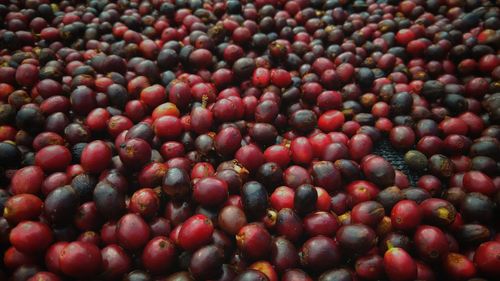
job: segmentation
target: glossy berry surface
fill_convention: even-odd
[[[500,102],[499,9],[495,1],[383,0],[350,1],[326,0],[216,0],[172,0],[4,1],[0,1],[0,257],[0,280],[178,281],[219,280],[305,281],[358,280],[412,281],[417,280],[479,281],[500,279]]]

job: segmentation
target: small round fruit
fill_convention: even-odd
[[[411,256],[404,250],[400,248],[395,247],[388,250],[384,255],[384,264],[385,270],[387,275],[391,281],[411,281],[417,279],[417,267],[415,262]]]
[[[201,248],[194,252],[189,263],[189,270],[195,279],[198,280],[215,279],[222,275],[223,254],[222,250],[218,247],[214,245],[208,245]]]
[[[100,272],[102,264],[102,259],[101,252],[98,247],[91,243],[76,241],[77,242],[72,242],[65,246],[62,250],[59,257],[59,262],[61,270],[66,275],[76,278],[91,277]]]
[[[491,277],[500,276],[500,242],[496,241],[490,241],[481,244],[476,250],[474,257],[474,262],[479,272]]]
[[[142,139],[136,138],[131,139],[127,140],[121,144],[118,150],[119,156],[121,161],[125,166],[135,170],[141,168],[145,164],[151,160],[151,156],[152,152],[151,147],[148,142]]]
[[[150,237],[150,227],[139,215],[130,213],[123,216],[118,222],[116,229],[116,234],[119,244],[126,249],[131,250],[135,250],[139,249],[145,245],[148,241]]]
[[[445,235],[439,228],[432,226],[423,225],[418,227],[414,234],[413,241],[414,241],[417,252],[422,259],[426,261],[433,262],[439,261],[448,254],[449,248],[447,239]]]
[[[405,231],[409,231],[414,229],[420,224],[422,217],[422,213],[420,208],[416,202],[411,200],[402,200],[395,204],[391,211],[391,220],[392,226],[396,229]]]
[[[231,235],[236,235],[243,226],[247,224],[246,216],[243,210],[238,207],[229,205],[224,207],[220,212],[218,216],[218,223],[219,227],[227,233]]]
[[[125,274],[130,271],[132,265],[132,261],[128,254],[119,246],[114,244],[104,247],[101,251],[102,261],[102,265],[103,277],[107,280],[115,280],[122,277]]]
[[[43,202],[40,198],[34,195],[30,194],[18,194],[20,195],[15,195],[7,199],[7,200],[4,204],[3,216],[10,224],[14,225],[22,221],[29,220],[33,220],[37,218],[42,212],[42,208]]]
[[[79,201],[78,195],[76,191],[71,186],[68,185],[57,188],[47,195],[44,202],[44,213],[47,219],[54,224],[64,225],[72,220],[77,210]]]
[[[175,259],[176,255],[175,245],[166,237],[162,236],[158,236],[149,241],[143,249],[141,261],[145,269],[154,274],[164,273],[169,270]]]
[[[111,161],[112,155],[112,151],[110,147],[104,141],[96,140],[86,145],[82,152],[80,160],[82,165],[83,169],[89,173],[97,174],[101,172],[106,169],[109,165]]]
[[[153,189],[149,188],[144,188],[135,192],[130,199],[129,205],[128,207],[130,212],[139,214],[145,218],[150,218],[154,217],[159,209],[160,205],[160,199],[157,194]]]
[[[361,255],[365,254],[375,245],[376,241],[376,235],[374,231],[369,227],[365,225],[359,224],[353,224],[342,226],[337,232],[336,237],[339,244],[341,248],[346,254],[351,255]]]
[[[318,272],[322,272],[328,269],[337,264],[341,261],[341,252],[336,242],[330,238],[319,235],[311,238],[304,243],[301,250],[300,256],[302,265],[310,269]]]
[[[11,189],[13,194],[21,194],[25,193],[34,194],[38,194],[41,188],[44,179],[44,175],[43,171],[40,167],[36,166],[27,166],[20,169],[15,172],[11,181]]]
[[[178,237],[177,241],[180,246],[184,249],[189,251],[193,251],[207,244],[211,241],[214,228],[212,221],[204,215],[198,214],[191,217],[184,222],[180,228]]]
[[[272,240],[271,236],[265,228],[258,224],[253,223],[242,227],[236,237],[236,240],[238,248],[243,254],[245,256],[251,260],[258,260],[266,257],[269,253],[271,248]]]
[[[193,187],[193,197],[196,202],[203,206],[208,207],[213,207],[218,206],[225,202],[227,198],[228,194],[228,186],[226,182],[222,180],[215,177],[204,177],[196,182]]]
[[[66,147],[59,145],[51,145],[43,148],[36,153],[35,157],[35,161],[36,165],[41,167],[45,172],[51,172],[64,171],[71,162],[72,157],[70,151]]]
[[[465,256],[457,253],[449,253],[444,260],[443,265],[445,272],[454,280],[468,280],[476,276],[477,272],[476,268],[474,265],[474,263]]]
[[[376,254],[372,254],[370,255],[364,256],[356,260],[355,267],[356,274],[360,277],[364,279],[371,280],[376,280],[381,279],[384,275],[384,268],[383,259],[380,255]]]
[[[11,230],[9,237],[10,243],[18,250],[25,253],[39,253],[45,251],[49,247],[53,240],[53,236],[52,231],[47,225],[40,222],[32,221],[23,221]]]

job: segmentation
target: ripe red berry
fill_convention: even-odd
[[[13,228],[10,233],[9,238],[10,243],[18,250],[25,253],[33,253],[31,254],[39,253],[45,251],[49,247],[53,240],[53,236],[52,231],[47,225],[40,222],[32,221],[23,221]]]
[[[149,271],[156,274],[163,273],[169,270],[174,260],[176,252],[174,244],[167,238],[162,236],[158,236],[149,241],[147,245],[144,247],[141,260],[145,268]]]
[[[417,203],[411,200],[402,200],[394,205],[391,211],[391,222],[393,227],[397,229],[405,231],[409,231],[415,229],[420,223],[422,218],[422,214],[420,209]]]
[[[417,267],[415,262],[411,256],[404,250],[400,248],[395,247],[388,250],[384,255],[384,265],[385,271],[388,276],[390,280],[398,281],[415,280],[417,277]]]
[[[257,224],[249,224],[240,229],[240,230],[236,237],[236,240],[238,248],[245,256],[252,260],[257,260],[263,258],[269,254],[270,248],[272,241],[271,236],[267,230],[261,226]]]
[[[65,274],[74,278],[82,278],[96,275],[101,270],[102,262],[102,258],[101,253],[98,247],[89,243],[77,241],[78,242],[72,242],[68,244],[61,250],[59,258],[59,264],[61,271]]]
[[[118,222],[116,228],[116,235],[119,245],[129,250],[136,250],[142,247],[149,241],[150,235],[150,227],[139,215],[135,214],[125,214]]]
[[[213,223],[204,215],[199,214],[191,217],[184,222],[180,228],[177,242],[182,248],[186,250],[193,251],[209,243],[211,240],[214,229]]]
[[[96,174],[101,172],[108,167],[109,163],[111,162],[112,154],[111,148],[105,142],[97,140],[92,142],[85,146],[82,152],[81,159],[81,164],[84,170],[90,173],[94,173]]]

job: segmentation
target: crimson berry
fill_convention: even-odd
[[[292,159],[296,164],[303,165],[307,164],[311,162],[313,158],[313,149],[311,144],[307,138],[305,137],[299,137],[293,140],[292,141],[290,147],[291,157]]]
[[[271,79],[271,75],[268,69],[260,67],[255,69],[252,78],[252,84],[258,87],[265,87],[269,85]]]
[[[63,171],[71,162],[72,157],[70,151],[66,147],[59,145],[51,145],[45,147],[36,153],[35,157],[35,161],[36,165],[41,167],[45,172],[50,172]]]
[[[209,243],[211,239],[214,229],[213,223],[205,215],[199,214],[191,217],[184,222],[180,228],[177,242],[182,248],[186,250],[193,251]]]
[[[409,231],[414,229],[420,224],[422,217],[421,211],[417,203],[411,200],[403,200],[396,203],[393,207],[391,211],[391,218],[392,226],[397,229],[405,231]]]
[[[40,222],[32,221],[23,221],[11,230],[9,237],[10,243],[18,250],[25,253],[37,253],[45,251],[49,247],[53,240],[53,236],[52,231],[47,225]]]
[[[61,250],[59,258],[59,265],[62,272],[67,275],[76,278],[92,276],[100,272],[102,264],[102,257],[99,248],[93,244],[78,241],[76,242],[72,242],[68,244]]]
[[[130,212],[137,213],[146,218],[150,218],[155,216],[160,206],[160,200],[157,194],[153,189],[149,188],[144,188],[135,192],[130,199],[129,205],[128,207]]]
[[[345,120],[344,115],[342,112],[335,110],[329,110],[324,113],[319,117],[318,122],[318,126],[322,131],[327,132],[331,132],[336,130],[340,128],[343,124]]]
[[[262,152],[256,145],[251,144],[242,147],[237,150],[235,154],[235,157],[238,161],[240,163],[246,168],[250,171],[256,171],[264,162],[264,156]]]
[[[43,201],[35,195],[29,194],[19,194],[8,198],[4,205],[3,216],[9,223],[16,224],[22,221],[35,219],[41,214]]]
[[[384,255],[384,267],[387,274],[390,280],[396,280],[400,281],[411,280],[415,280],[417,277],[417,267],[415,262],[411,256],[404,250],[400,248],[395,247],[388,250]]]
[[[272,241],[271,236],[267,230],[258,224],[248,224],[240,229],[240,230],[236,237],[236,240],[238,248],[244,255],[250,259],[255,260],[262,258],[268,255],[271,245]]]
[[[220,205],[226,201],[228,194],[228,186],[226,182],[217,178],[213,177],[204,177],[195,183],[193,187],[193,197],[196,202],[203,206],[211,207]]]
[[[111,149],[108,144],[102,141],[97,140],[90,143],[86,145],[82,152],[81,158],[81,165],[87,172],[92,173],[99,173],[106,169],[111,161],[112,153]]]
[[[135,214],[125,214],[118,222],[116,228],[116,236],[120,245],[126,249],[132,250],[136,250],[144,246],[148,241],[150,237],[150,227],[139,215]]]
[[[122,248],[117,245],[113,244],[105,247],[101,250],[102,261],[102,265],[103,277],[107,280],[113,280],[120,277],[125,274],[130,270],[132,263],[131,259],[127,253]]]
[[[161,273],[168,271],[170,266],[173,262],[175,257],[176,252],[175,245],[166,237],[162,236],[158,236],[149,241],[146,245],[143,250],[141,259],[144,266],[147,270],[151,272],[156,274]]]
[[[336,242],[330,238],[320,235],[311,238],[304,243],[301,250],[301,264],[307,268],[308,268],[322,272],[330,268],[341,261],[341,252]]]
[[[13,194],[21,194],[25,193],[34,194],[38,194],[40,191],[42,183],[44,179],[44,172],[40,167],[36,166],[26,166],[16,171],[13,176],[11,182],[11,189]]]
[[[481,244],[476,250],[474,257],[474,262],[478,270],[483,273],[487,275],[492,277],[497,276],[500,272],[499,260],[498,258],[500,254],[500,242],[494,241],[490,241]]]
[[[277,87],[284,88],[288,86],[292,82],[290,73],[287,71],[283,69],[272,69],[270,75],[271,83],[277,86]]]

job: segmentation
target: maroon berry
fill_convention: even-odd
[[[472,261],[463,255],[456,253],[449,253],[444,260],[443,265],[445,272],[452,278],[456,280],[461,280],[473,278],[478,273]]]
[[[382,278],[384,275],[384,262],[383,258],[377,254],[373,254],[371,255],[363,256],[356,260],[355,267],[356,274],[362,278],[369,280],[376,280]]]
[[[415,141],[415,134],[411,128],[404,126],[397,126],[393,128],[392,128],[390,132],[389,138],[393,146],[398,149],[409,149],[414,145]]]
[[[240,148],[241,144],[242,137],[240,131],[233,127],[225,128],[218,132],[214,139],[214,145],[216,152],[222,155],[227,157],[231,156]]]
[[[103,275],[106,280],[113,280],[120,277],[125,274],[130,270],[132,263],[131,259],[128,255],[122,248],[117,245],[112,244],[105,247],[101,250],[102,262],[102,267]]]
[[[21,194],[10,197],[4,204],[3,216],[9,223],[14,224],[20,223],[21,221],[32,220],[37,218],[41,214],[42,210],[42,206],[43,202],[38,197],[31,194]]]
[[[481,244],[476,250],[474,257],[474,263],[479,271],[486,275],[491,277],[498,276],[500,270],[498,257],[500,256],[500,242],[496,241],[490,241]]]
[[[375,201],[367,201],[358,203],[354,206],[351,212],[351,223],[358,223],[370,226],[375,227],[380,223],[383,218],[385,213],[384,208],[381,204]]]
[[[290,147],[291,157],[292,159],[296,164],[303,165],[307,164],[311,162],[313,158],[313,153],[312,146],[308,139],[304,137],[298,137],[292,141]]]
[[[38,67],[32,64],[21,64],[17,69],[15,75],[16,82],[21,86],[30,87],[34,85],[38,82],[39,71]]]
[[[132,250],[136,250],[144,246],[148,241],[150,237],[150,230],[149,226],[139,215],[133,214],[125,214],[118,222],[116,228],[116,234],[119,244],[126,249]]]
[[[356,134],[350,139],[348,143],[349,153],[352,159],[356,160],[360,160],[371,152],[372,150],[373,143],[369,136],[368,136],[364,134]]]
[[[302,236],[304,232],[302,222],[300,218],[294,210],[288,208],[284,208],[279,211],[276,216],[274,228],[275,228],[277,234],[284,237],[289,240],[295,242],[299,240]]]
[[[201,248],[194,252],[192,257],[189,263],[189,269],[194,278],[199,279],[208,278],[213,279],[217,278],[223,274],[222,266],[223,260],[223,255],[222,250],[218,247],[214,245],[208,245]]]
[[[278,164],[282,168],[288,167],[287,166],[290,161],[290,152],[288,148],[282,145],[273,145],[269,147],[264,151],[264,157],[266,162],[273,162]]]
[[[363,161],[362,165],[363,171],[368,180],[372,182],[381,187],[385,187],[390,186],[394,184],[395,176],[395,171],[392,165],[386,160],[382,157],[372,157],[367,160]]]
[[[454,221],[457,215],[456,209],[454,207],[451,203],[442,199],[434,198],[429,198],[420,203],[420,208],[422,211],[422,217],[423,221],[433,225],[440,226],[447,226],[451,225]]]
[[[35,161],[36,165],[41,167],[45,172],[50,172],[63,171],[71,162],[71,154],[67,148],[63,146],[59,145],[51,145],[45,147],[36,153],[35,157]]]
[[[81,165],[87,172],[96,174],[101,172],[106,169],[111,161],[112,156],[112,152],[109,146],[105,142],[101,141],[93,141],[85,146],[82,152],[81,159]]]
[[[333,214],[329,212],[317,212],[308,215],[304,219],[304,228],[310,237],[313,237],[319,235],[323,235],[329,237],[334,236],[340,226],[338,218]]]
[[[249,144],[251,145],[244,146],[238,149],[235,154],[235,157],[238,161],[240,163],[246,168],[250,171],[256,171],[264,162],[264,157],[262,151],[256,146],[252,144]]]
[[[472,192],[478,192],[488,196],[491,196],[496,190],[490,177],[481,172],[477,171],[471,171],[464,174],[463,181],[463,186],[467,191]]]
[[[139,214],[145,218],[150,218],[155,216],[160,206],[160,200],[157,194],[153,189],[149,188],[144,188],[135,192],[130,199],[129,205],[128,207],[130,212]]]
[[[63,273],[74,278],[79,278],[93,276],[100,272],[102,265],[102,258],[101,253],[98,247],[89,243],[77,241],[78,242],[72,242],[68,244],[61,250],[59,258],[59,265]]]
[[[225,206],[220,212],[218,216],[218,225],[227,233],[231,235],[236,235],[243,226],[247,224],[247,220],[245,214],[242,209],[235,206]]]
[[[183,131],[183,127],[181,122],[179,118],[172,116],[167,115],[160,117],[154,121],[153,125],[156,136],[162,139],[169,140],[177,138]]]
[[[439,228],[431,226],[427,226],[423,225],[423,226],[418,227],[414,234],[414,241],[416,248],[417,252],[422,259],[432,262],[438,261],[442,259],[447,255],[449,250],[448,246],[448,242],[445,235]]]
[[[144,248],[142,254],[142,263],[147,270],[155,274],[163,273],[168,271],[169,267],[173,262],[175,258],[175,252],[176,254],[175,245],[166,237],[162,236],[158,236],[149,241]]]
[[[145,140],[137,138],[133,138],[126,141],[120,145],[118,153],[121,161],[124,165],[133,169],[137,169],[151,160],[151,148],[149,144]]]
[[[228,193],[228,187],[227,183],[217,178],[213,177],[205,177],[196,182],[193,187],[193,197],[195,201],[203,206],[210,207],[221,205],[227,199]]]
[[[305,267],[315,271],[322,272],[340,262],[341,258],[341,253],[339,248],[336,242],[328,237],[322,236],[316,236],[311,238],[304,243],[300,252],[301,264]]]
[[[49,246],[52,242],[53,236],[51,229],[46,225],[42,223],[33,221],[23,221],[11,230],[9,237],[10,243],[18,250],[25,253],[37,253],[45,251]]]
[[[248,224],[240,229],[239,233],[237,234],[236,239],[237,245],[239,250],[242,251],[243,255],[252,260],[260,259],[266,257],[270,251],[270,249],[272,242],[271,236],[267,230],[258,224]]]
[[[374,246],[376,237],[375,233],[372,229],[367,226],[361,224],[343,225],[337,232],[336,237],[339,244],[342,250],[347,254],[352,256],[361,255],[366,253]]]
[[[52,272],[54,272],[58,274],[62,273],[59,258],[63,250],[69,243],[64,241],[62,242],[57,242],[51,245],[46,251],[44,260],[48,270]]]

